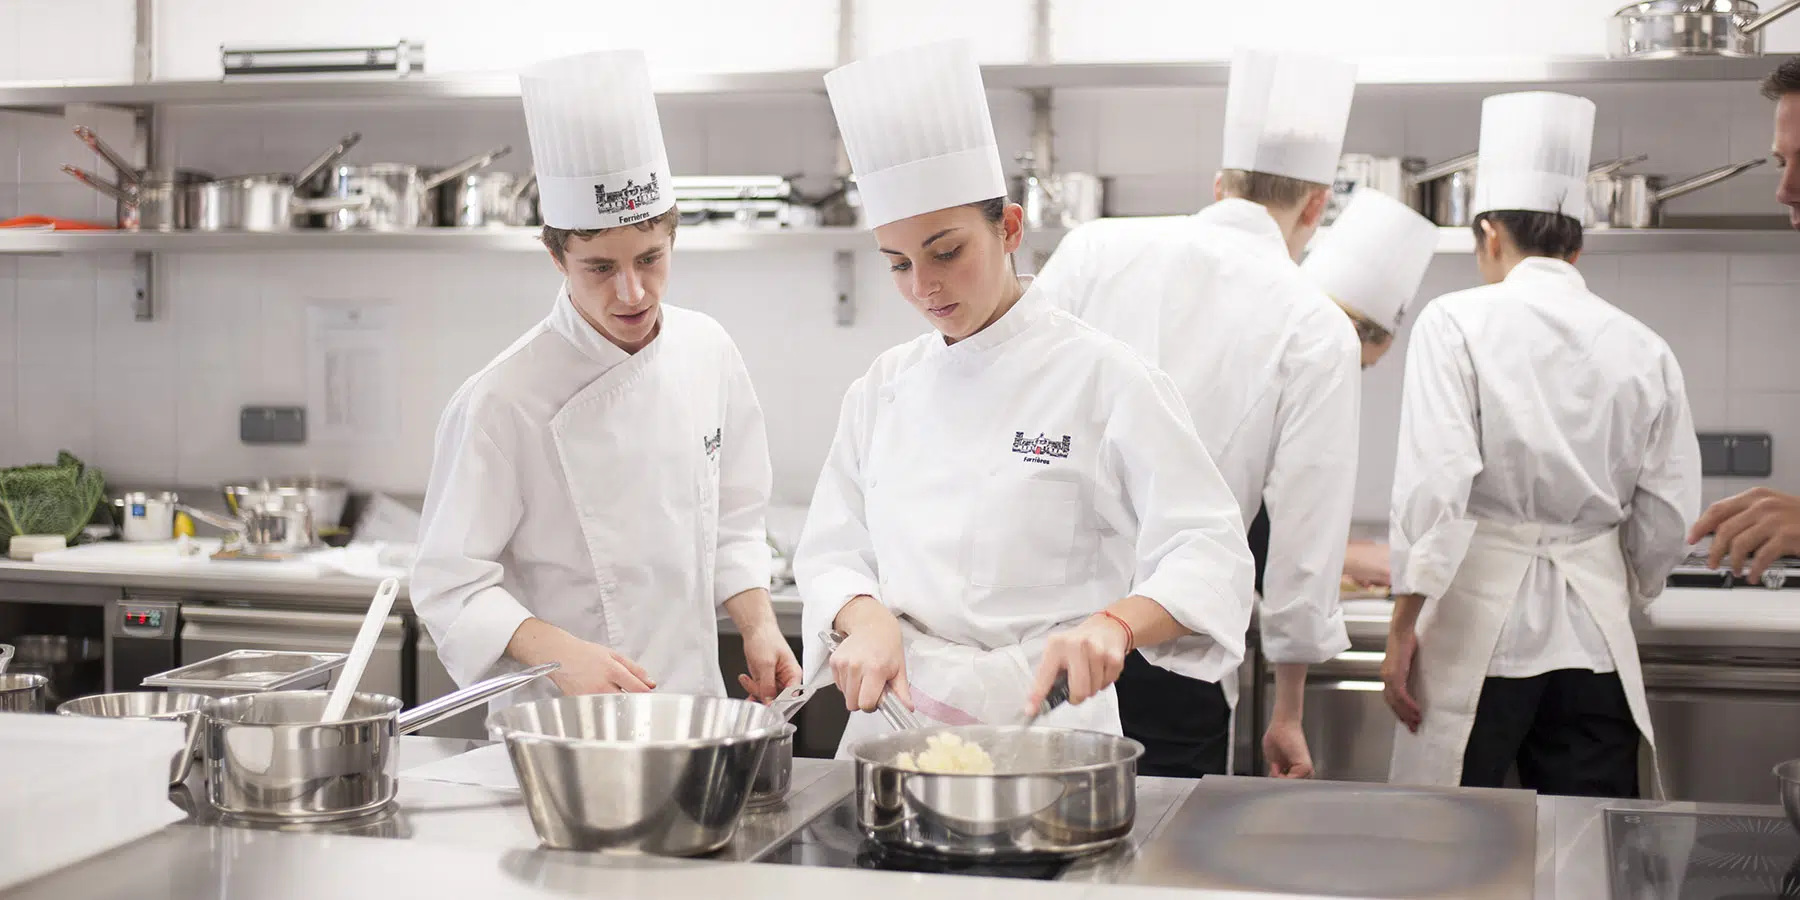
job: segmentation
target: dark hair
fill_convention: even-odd
[[[1325,189],[1330,186],[1284,176],[1237,169],[1226,169],[1221,171],[1221,190],[1225,195],[1246,200],[1275,209],[1291,209],[1304,204],[1313,192]]]
[[[1339,301],[1334,300],[1349,318],[1361,343],[1371,345],[1384,344],[1393,338],[1393,331],[1375,322],[1357,310]]]
[[[641,231],[651,231],[667,223],[669,236],[673,237],[679,221],[679,210],[672,207],[668,211],[651,218],[629,225],[600,229],[562,229],[547,225],[543,226],[539,238],[559,262],[563,261],[567,243],[572,237],[591,238],[621,228],[634,228]]]
[[[1506,232],[1525,255],[1552,257],[1565,260],[1579,252],[1583,245],[1583,226],[1579,220],[1562,214],[1537,211],[1500,210],[1481,213],[1475,217],[1472,226],[1478,245],[1483,237],[1482,222],[1490,221]]]
[[[985,220],[991,225],[998,227],[1004,222],[1005,211],[1009,201],[1007,197],[1002,196],[980,201],[972,202],[964,205],[979,210]]]
[[[1800,93],[1800,57],[1791,57],[1761,82],[1761,92],[1767,99],[1778,100],[1787,94]]]

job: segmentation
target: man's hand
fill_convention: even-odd
[[[655,688],[656,683],[637,663],[609,648],[577,638],[567,632],[540,619],[531,618],[520,624],[507,646],[507,655],[529,667],[552,661],[560,663],[560,668],[548,676],[564,695],[649,692]]]
[[[891,689],[898,700],[910,711],[914,708],[906,675],[903,638],[898,621],[889,610],[874,597],[864,595],[853,599],[838,615],[833,625],[847,636],[832,654],[829,661],[837,685],[845,698],[847,708],[853,711],[874,712],[884,693]]]
[[[751,699],[767,704],[788,687],[801,683],[803,677],[801,668],[784,636],[775,627],[764,627],[742,635],[743,647],[750,674],[738,675],[739,682]]]
[[[1422,706],[1412,697],[1410,681],[1418,648],[1416,633],[1411,626],[1390,629],[1382,669],[1385,700],[1400,722],[1416,734],[1422,719]]]
[[[1753,582],[1759,581],[1765,571],[1785,555],[1800,555],[1800,497],[1784,494],[1765,488],[1756,488],[1715,504],[1703,513],[1689,533],[1689,543],[1696,543],[1708,534],[1714,535],[1708,564],[1715,569],[1728,562],[1730,571],[1741,572],[1748,566],[1747,577]]]
[[[1352,541],[1347,545],[1343,571],[1344,577],[1363,587],[1385,587],[1391,584],[1390,559],[1389,547],[1384,544],[1365,541]]]
[[[1315,772],[1306,739],[1300,721],[1288,718],[1272,721],[1263,739],[1263,752],[1268,764],[1268,777],[1295,779],[1311,778]]]

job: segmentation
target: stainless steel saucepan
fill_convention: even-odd
[[[209,697],[198,694],[171,693],[159,691],[133,691],[87,696],[67,701],[57,706],[56,713],[67,716],[126,719],[168,720],[184,722],[188,741],[171,762],[170,785],[179,785],[187,780],[195,759],[202,751],[202,718],[214,701]]]
[[[225,816],[246,820],[278,822],[325,822],[370,815],[383,809],[395,798],[398,760],[395,749],[397,737],[417,731],[494,696],[522,686],[559,668],[557,663],[546,664],[484,681],[402,713],[402,700],[382,694],[356,693],[343,720],[327,723],[319,721],[331,696],[329,691],[284,691],[244,694],[219,700],[205,713],[205,751],[209,800]]]
[[[157,173],[139,169],[102,141],[92,129],[86,126],[77,126],[75,135],[116,171],[117,181],[110,181],[71,165],[62,166],[64,172],[116,201],[116,218],[119,229],[139,231],[175,231],[190,228],[194,219],[196,196],[194,188],[213,179],[209,173],[190,169],[178,169],[171,173]]]
[[[537,182],[534,172],[521,175],[504,172],[468,172],[434,188],[434,223],[441,227],[513,227],[541,225],[535,189]]]
[[[326,226],[335,231],[368,230],[382,231],[401,230],[432,225],[435,219],[432,190],[455,179],[485,167],[510,152],[511,147],[502,147],[494,151],[474,156],[448,167],[428,174],[417,165],[389,163],[335,167],[325,190],[325,196],[342,199],[369,198],[368,206],[358,209],[348,209],[326,214]]]
[[[1614,58],[1651,59],[1696,56],[1755,57],[1762,54],[1762,29],[1800,6],[1800,0],[1788,0],[1762,14],[1757,3],[1746,0],[1647,0],[1622,7],[1609,21],[1609,56]]]
[[[352,133],[294,174],[269,174],[234,176],[215,180],[197,187],[194,219],[190,227],[200,231],[284,232],[306,225],[312,215],[366,207],[370,201],[366,198],[310,198],[301,196],[316,179],[360,141],[361,133]]]
[[[1664,176],[1614,172],[1588,179],[1588,227],[1595,229],[1640,229],[1662,227],[1665,202],[1727,180],[1766,163],[1768,158],[1759,158],[1739,163],[1720,167],[1668,185]]]

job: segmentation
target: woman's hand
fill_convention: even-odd
[[[838,615],[834,624],[846,636],[828,660],[837,685],[845,698],[847,710],[868,712],[875,711],[884,693],[891,689],[898,700],[909,710],[914,709],[906,674],[903,642],[899,622],[876,598],[864,595],[853,599]]]
[[[1104,615],[1095,615],[1074,628],[1051,636],[1046,645],[1026,707],[1026,714],[1035,713],[1041,706],[1060,675],[1067,672],[1070,704],[1081,704],[1115,683],[1122,672],[1126,655],[1131,651],[1131,636],[1124,625]]]
[[[750,673],[738,675],[739,682],[751,699],[765,704],[771,702],[785,689],[802,682],[803,676],[801,668],[785,638],[772,623],[742,635],[744,652]]]

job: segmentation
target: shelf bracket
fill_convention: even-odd
[[[133,307],[135,320],[141,322],[155,321],[155,271],[154,254],[146,251],[133,252],[133,282],[134,294]]]
[[[856,312],[854,291],[855,275],[855,253],[847,250],[834,251],[835,278],[836,282],[835,321],[839,327],[848,327],[855,324]]]

